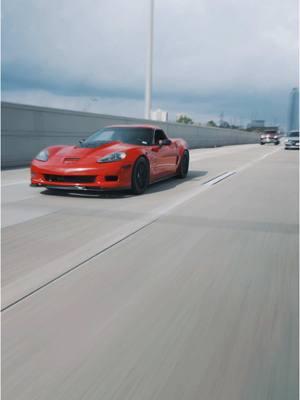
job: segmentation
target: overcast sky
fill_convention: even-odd
[[[270,123],[286,125],[288,96],[292,87],[298,86],[297,0],[155,0],[155,24],[153,94],[153,108],[168,110],[173,120],[178,112],[188,113],[195,121],[204,122],[212,118],[218,120],[221,111],[229,122],[245,122],[252,118],[265,119]],[[143,117],[144,99],[148,0],[2,0],[2,100],[120,115]]]

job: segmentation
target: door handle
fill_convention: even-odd
[[[153,146],[151,150],[154,152],[158,152],[160,149],[160,147],[158,146],[154,146],[154,148]]]

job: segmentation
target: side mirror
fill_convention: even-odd
[[[172,141],[169,139],[162,139],[164,140],[159,140],[159,146],[170,145],[171,145]]]
[[[80,139],[79,141],[79,145],[80,144],[84,143],[86,139]]]

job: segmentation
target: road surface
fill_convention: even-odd
[[[200,400],[298,400],[298,166],[298,152],[285,150],[280,146],[241,145],[214,149],[192,150],[191,155],[191,172],[185,181],[174,179],[154,185],[142,197],[126,194],[107,194],[92,196],[67,195],[55,196],[42,189],[29,188],[27,169],[5,171],[2,175],[2,392],[4,400],[80,399],[105,400]]]

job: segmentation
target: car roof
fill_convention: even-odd
[[[124,124],[120,125],[111,125],[104,127],[107,128],[140,128],[157,129],[162,129],[161,127],[157,125],[145,124]]]

